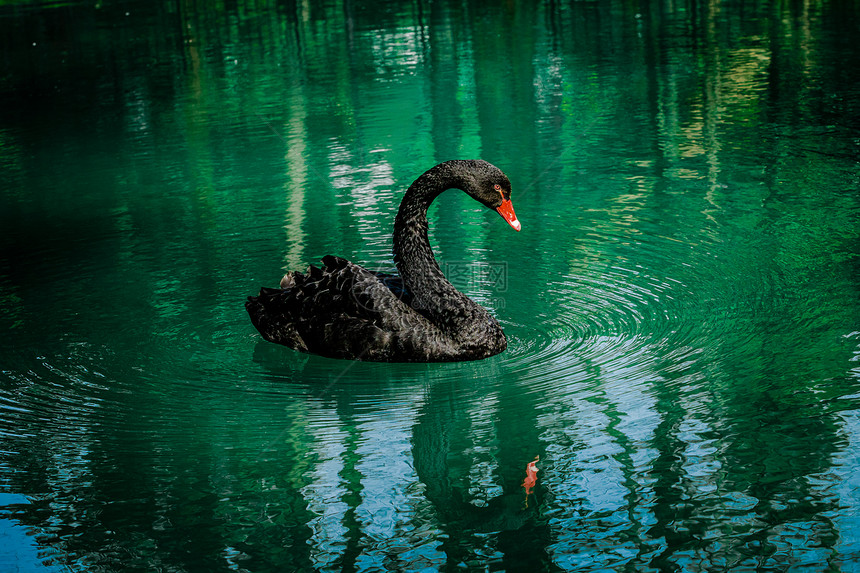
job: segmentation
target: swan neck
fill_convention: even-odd
[[[393,241],[395,263],[401,276],[418,304],[430,314],[437,312],[444,312],[446,307],[453,303],[469,306],[476,305],[452,285],[443,274],[436,260],[429,242],[428,233],[427,211],[435,198],[444,191],[451,188],[463,188],[462,178],[456,175],[456,162],[448,162],[436,166],[419,177],[406,191],[395,220]]]
[[[409,283],[427,277],[418,271],[434,267],[439,270],[429,242],[428,233],[427,211],[437,196],[447,189],[453,186],[446,173],[439,173],[441,166],[437,166],[419,177],[407,190],[403,198],[395,221],[393,237],[395,262],[401,275],[410,287],[416,286]]]
[[[438,265],[429,242],[428,233],[427,211],[435,198],[444,191],[451,188],[468,189],[470,184],[466,176],[458,173],[459,161],[452,161],[438,165],[422,175],[406,190],[394,224],[393,243],[395,263],[406,287],[412,295],[412,307],[463,346],[486,350],[484,346],[493,347],[493,353],[501,352],[507,344],[500,327],[487,311],[458,290],[450,283]]]

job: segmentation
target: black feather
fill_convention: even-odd
[[[441,272],[429,245],[426,216],[428,205],[446,188],[459,188],[492,209],[501,205],[502,197],[496,185],[509,194],[510,184],[506,176],[497,168],[483,161],[449,161],[432,168],[416,180],[404,195],[394,226],[394,253],[400,276],[370,271],[337,256],[328,255],[322,258],[322,268],[311,265],[305,273],[290,271],[281,281],[281,289],[262,288],[258,296],[248,298],[246,308],[254,325],[265,339],[301,351],[339,358],[381,361],[447,361],[480,359],[502,352],[508,345],[499,324],[487,311],[454,288]]]

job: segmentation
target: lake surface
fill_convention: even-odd
[[[749,2],[349,2],[105,2],[0,3],[0,568],[4,571],[686,571],[860,571],[860,41],[860,5],[849,1]],[[356,363],[309,356],[261,340],[244,311],[244,298],[331,253],[375,269],[392,269],[390,229],[403,191],[424,169],[450,158],[484,158],[508,173],[522,233],[456,190],[442,194],[430,212],[433,248],[453,283],[498,316],[510,342],[506,353],[480,362],[429,365]]]

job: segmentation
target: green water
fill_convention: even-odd
[[[136,1],[0,5],[0,571],[497,571],[860,571],[860,24],[860,7],[851,1],[755,2],[355,2],[160,3]],[[439,161],[458,157],[488,159],[509,174],[522,233],[459,192],[445,193],[431,210],[432,243],[452,281],[496,315],[508,334],[509,350],[486,361],[456,364],[366,364],[303,355],[261,340],[243,311],[244,297],[331,253],[378,270],[392,268],[390,231],[401,193],[416,176]],[[525,488],[526,465],[539,456],[536,485]]]

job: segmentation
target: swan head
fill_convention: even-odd
[[[485,161],[476,160],[469,162],[468,170],[471,177],[467,177],[463,190],[472,197],[486,206],[497,211],[514,230],[521,231],[521,225],[516,216],[511,200],[511,184],[508,178],[500,169]]]

